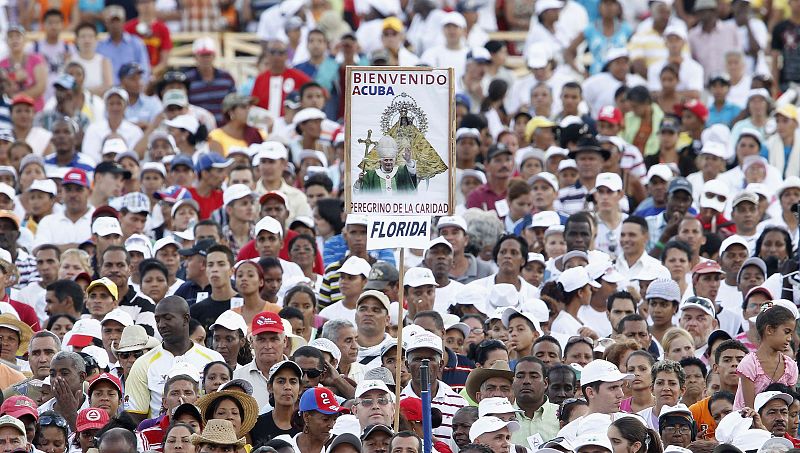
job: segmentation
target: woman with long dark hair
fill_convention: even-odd
[[[596,288],[600,285],[593,280],[583,266],[578,266],[566,270],[558,277],[557,288],[560,293],[556,299],[564,302],[564,307],[553,322],[551,328],[552,332],[573,336],[576,332],[580,335],[594,339],[598,338],[597,333],[578,319],[578,311],[582,306],[589,305],[592,293],[592,287]]]
[[[645,426],[639,418],[633,417],[623,417],[612,422],[607,434],[611,442],[613,449],[613,453],[662,453],[663,451],[661,440],[657,432]]]
[[[762,258],[767,266],[767,275],[771,275],[776,272],[780,271],[782,265],[793,255],[792,246],[792,240],[788,231],[784,226],[772,225],[764,228],[761,233],[756,242],[755,249],[755,256]]]

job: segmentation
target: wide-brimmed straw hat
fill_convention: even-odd
[[[201,434],[192,434],[190,440],[193,445],[207,444],[220,445],[234,445],[238,448],[244,447],[246,441],[244,437],[238,438],[232,423],[228,420],[216,419],[208,421]]]
[[[256,423],[259,412],[259,407],[257,401],[251,396],[239,391],[231,390],[218,391],[205,395],[196,401],[195,405],[199,408],[205,422],[209,423],[214,420],[209,418],[212,414],[207,413],[215,401],[222,398],[231,398],[238,402],[243,409],[241,426],[236,435],[240,437],[243,437],[252,430]]]
[[[11,313],[0,314],[0,327],[7,328],[17,332],[20,339],[18,348],[16,352],[16,356],[21,356],[28,350],[28,346],[32,336],[33,332],[30,326],[22,321]]]

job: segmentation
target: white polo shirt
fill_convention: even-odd
[[[179,362],[188,362],[201,373],[205,365],[214,361],[224,361],[223,357],[217,352],[194,343],[192,348],[181,356],[174,356],[160,345],[136,360],[126,381],[124,409],[133,413],[144,414],[148,417],[153,417],[159,414],[166,377],[175,364]]]
[[[39,222],[34,241],[36,247],[45,244],[50,244],[59,245],[73,243],[79,244],[91,238],[91,224],[94,208],[90,207],[86,213],[75,222],[66,217],[65,213],[54,213],[46,216]]]

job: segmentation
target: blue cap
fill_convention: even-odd
[[[299,407],[299,412],[316,411],[324,414],[331,415],[347,411],[339,405],[333,392],[329,388],[319,386],[306,389],[300,398]]]
[[[197,162],[195,165],[195,169],[197,173],[212,168],[226,168],[234,162],[231,160],[227,160],[219,154],[212,152],[202,154],[198,157]]]
[[[461,104],[465,105],[470,111],[471,107],[471,101],[469,97],[466,94],[462,93],[457,93],[455,97],[456,103],[457,104]]]
[[[118,72],[118,77],[121,79],[133,75],[138,74],[142,74],[146,71],[136,62],[130,62],[122,65]]]
[[[53,86],[63,88],[67,90],[73,90],[75,86],[75,81],[74,77],[70,75],[65,73],[66,74],[61,74],[53,81]]]
[[[170,168],[174,168],[179,165],[183,165],[189,167],[190,169],[194,169],[194,164],[191,157],[182,154],[174,157],[170,164]]]

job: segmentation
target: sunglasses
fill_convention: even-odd
[[[726,202],[727,198],[726,196],[709,192],[705,192],[704,196],[708,199],[712,199],[716,198],[718,201],[722,202]]]
[[[67,429],[68,425],[67,421],[61,416],[53,416],[47,415],[39,418],[38,422],[40,427],[55,425],[56,426],[63,429]]]
[[[368,398],[362,399],[357,403],[363,407],[371,407],[375,404],[382,406],[387,406],[390,402],[389,398],[385,397],[381,397],[377,398]]]
[[[131,357],[139,358],[145,353],[142,351],[133,351],[131,352],[117,352],[116,354],[118,358],[125,360]]]
[[[587,344],[591,347],[595,346],[594,342],[595,341],[588,337],[578,336],[573,336],[568,339],[567,344],[567,345],[571,345],[579,342],[583,342]]]
[[[267,52],[271,55],[282,55],[287,54],[287,50],[279,49],[268,49]]]
[[[687,304],[694,304],[699,305],[702,307],[713,311],[714,309],[713,303],[709,299],[702,297],[694,296],[689,298],[684,302]]]
[[[325,371],[319,369],[313,368],[309,368],[311,369],[302,369],[303,374],[307,376],[312,379],[318,378]]]

